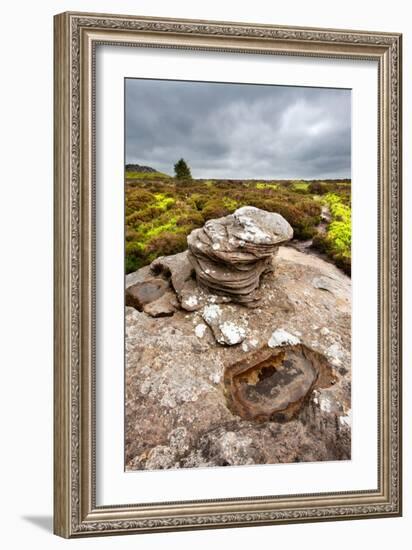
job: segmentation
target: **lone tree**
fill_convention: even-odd
[[[175,173],[175,177],[178,179],[192,179],[191,172],[189,167],[183,158],[181,158],[174,166]]]

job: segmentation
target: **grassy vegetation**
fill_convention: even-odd
[[[250,205],[283,215],[293,227],[295,238],[302,240],[313,238],[316,246],[330,256],[339,265],[347,271],[348,251],[350,268],[350,182],[344,181],[303,182],[296,181],[212,180],[180,180],[156,173],[146,173],[126,172],[126,272],[128,273],[148,264],[157,257],[184,251],[187,247],[186,237],[193,229],[203,226],[207,220],[228,215],[241,206]],[[321,221],[322,204],[329,204],[333,219],[322,241],[317,238],[317,227]],[[345,219],[343,212],[346,208],[349,212]],[[349,246],[347,237],[349,229]]]
[[[158,180],[158,179],[162,180],[166,178],[170,178],[172,177],[168,175],[160,172],[134,172],[128,171],[130,172],[126,172],[126,179]]]

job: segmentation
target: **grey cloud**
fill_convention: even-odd
[[[351,177],[351,99],[349,90],[276,86],[127,79],[126,84],[126,162],[149,165],[172,175],[174,163],[181,157],[185,158],[191,167],[194,177],[213,178],[332,178]]]

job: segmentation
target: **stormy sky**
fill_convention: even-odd
[[[266,179],[288,179],[351,178],[351,90],[262,85],[131,79],[126,79],[126,162],[147,165],[170,175],[174,174],[173,164],[182,156],[190,166],[193,177],[201,178]]]

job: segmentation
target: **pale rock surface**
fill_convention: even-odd
[[[217,304],[209,304],[204,307],[202,315],[203,319],[211,329],[217,341],[221,344],[233,345],[238,344],[245,339],[247,332],[247,321],[239,316],[239,312],[232,306],[223,307]]]

